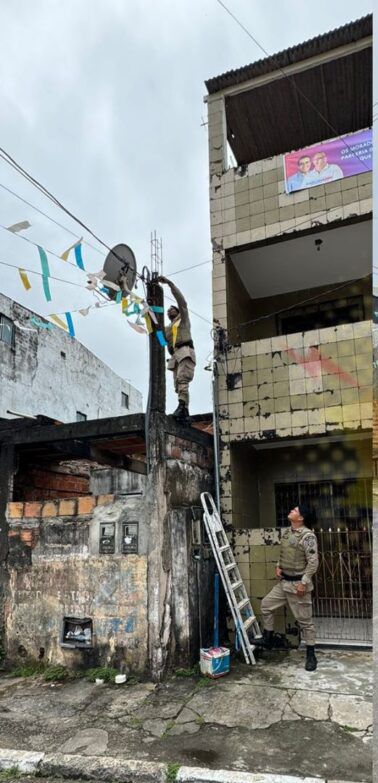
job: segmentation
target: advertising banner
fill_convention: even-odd
[[[285,186],[285,192],[289,193],[323,184],[372,170],[372,129],[364,130],[353,134],[317,144],[295,152],[284,154]]]

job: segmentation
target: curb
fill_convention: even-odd
[[[36,774],[40,776],[54,778],[55,776],[113,783],[168,783],[168,766],[164,763],[135,760],[126,760],[115,757],[103,756],[82,756],[70,754],[35,752],[0,748],[0,770],[7,770],[17,767],[20,772],[26,774]],[[232,770],[210,770],[205,768],[181,766],[175,779],[177,783],[352,783],[352,781],[334,781],[321,778],[303,777],[270,773],[251,773]]]

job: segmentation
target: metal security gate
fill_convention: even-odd
[[[370,479],[349,479],[341,481],[308,482],[277,484],[275,490],[277,526],[287,526],[287,513],[300,502],[306,502],[314,509],[316,517],[312,526],[317,535],[320,562],[314,588],[314,610],[319,641],[338,644],[372,645],[372,484]]]

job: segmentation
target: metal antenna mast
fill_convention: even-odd
[[[151,234],[151,272],[153,277],[155,277],[163,274],[163,251],[162,238],[158,239],[156,231],[155,229]]]

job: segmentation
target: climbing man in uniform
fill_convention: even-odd
[[[279,558],[276,568],[276,576],[279,581],[262,601],[261,606],[264,628],[262,644],[265,649],[272,649],[273,645],[274,611],[286,605],[290,608],[299,626],[307,647],[306,662],[305,667],[306,671],[314,671],[317,667],[317,660],[315,654],[315,628],[312,615],[312,607],[311,592],[313,588],[312,579],[318,568],[319,563],[317,541],[316,536],[305,524],[310,514],[309,509],[302,503],[290,511],[288,516],[291,526],[282,533]]]
[[[173,372],[175,390],[178,396],[178,406],[172,415],[182,423],[189,423],[189,384],[193,379],[196,362],[196,358],[191,333],[191,327],[187,303],[179,289],[166,277],[160,276],[156,281],[168,285],[177,303],[169,307],[167,314],[171,324],[165,328],[165,335],[168,345],[168,349],[170,356],[167,363],[167,368]]]

